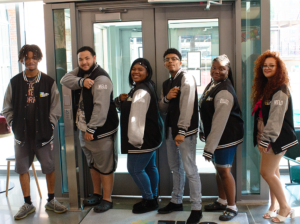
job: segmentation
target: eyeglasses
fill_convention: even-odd
[[[276,65],[264,65],[260,67],[263,69],[271,68],[272,69],[276,67]]]
[[[177,61],[181,60],[177,57],[173,57],[171,58],[166,58],[165,57],[164,62],[174,61],[179,60]]]

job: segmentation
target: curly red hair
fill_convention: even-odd
[[[264,97],[269,100],[271,96],[274,91],[275,90],[284,84],[286,84],[290,88],[290,84],[287,70],[285,64],[279,56],[279,52],[267,50],[255,60],[253,85],[251,95],[252,107],[253,109],[256,103],[257,102]],[[270,57],[275,58],[277,66],[276,68],[276,72],[274,75],[271,79],[266,78],[263,73],[261,66],[263,66],[265,61],[265,60]]]

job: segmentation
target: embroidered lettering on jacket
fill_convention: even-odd
[[[225,104],[228,105],[229,104],[229,100],[221,98],[220,101],[221,104]]]
[[[206,101],[212,101],[213,99],[213,97],[209,97],[211,96],[207,97]]]
[[[274,100],[274,105],[277,105],[282,106],[283,105],[283,101],[281,100]]]
[[[40,92],[40,97],[46,97],[50,94],[49,93]]]
[[[98,89],[97,87],[98,90],[104,89],[107,89],[108,88],[106,84],[102,84],[98,85]]]
[[[265,103],[265,105],[271,105],[271,101],[267,100],[263,103]]]

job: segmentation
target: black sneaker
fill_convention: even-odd
[[[205,205],[204,208],[205,211],[212,211],[221,210],[225,210],[227,206],[228,205],[224,205],[216,201],[215,202]]]
[[[202,218],[202,211],[200,210],[192,210],[190,215],[188,219],[186,224],[197,224],[199,223],[201,218]]]
[[[158,206],[155,199],[149,199],[151,200],[143,199],[142,200],[142,201],[134,205],[132,212],[135,214],[140,214],[152,211],[157,209],[158,207]]]
[[[133,208],[135,208],[139,206],[143,203],[143,200],[133,205]],[[158,209],[158,196],[154,196],[153,198],[155,201]]]
[[[158,212],[158,213],[162,214],[166,214],[170,213],[174,211],[183,211],[183,207],[181,202],[181,204],[176,204],[171,202],[170,201],[168,205],[164,207],[159,209]]]
[[[100,204],[94,207],[94,212],[99,213],[101,213],[106,211],[112,208],[113,206],[113,202],[105,201],[107,200],[102,200]]]
[[[83,204],[87,206],[91,206],[100,204],[100,203],[102,199],[102,194],[100,197],[96,195],[92,194],[90,194],[89,197],[88,197],[83,200]]]

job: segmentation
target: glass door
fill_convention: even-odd
[[[231,62],[232,69],[234,66],[234,45],[233,12],[233,5],[230,4],[217,7],[212,7],[210,11],[205,11],[203,7],[199,6],[189,7],[176,7],[160,8],[155,10],[156,39],[156,57],[157,61],[158,87],[160,91],[162,82],[170,77],[163,65],[163,55],[165,50],[169,47],[178,49],[182,55],[182,68],[195,77],[197,85],[198,97],[199,100],[207,84],[211,81],[210,72],[211,63],[212,59],[220,54],[227,54]],[[206,162],[202,155],[205,144],[198,139],[196,149],[196,162],[202,183],[202,192],[203,196],[217,196],[217,190],[215,176],[216,171],[212,163]],[[168,194],[172,189],[172,175],[166,162],[167,158],[165,150],[159,150],[159,163],[163,171],[160,175],[166,177],[161,179],[161,194]],[[189,192],[188,181],[186,183],[184,195],[188,196]],[[235,174],[235,168],[233,168],[233,174]]]
[[[234,49],[235,34],[233,26],[233,5],[229,3],[216,7],[211,7],[211,11],[205,11],[203,6],[194,5],[190,7],[179,7],[175,4],[168,7],[148,5],[151,8],[136,9],[132,6],[128,9],[116,9],[110,10],[103,5],[110,13],[105,14],[90,10],[79,11],[78,47],[87,45],[95,47],[98,64],[106,70],[112,79],[114,87],[114,98],[122,93],[128,93],[130,89],[128,82],[129,69],[132,62],[139,57],[144,57],[149,60],[154,72],[153,79],[157,87],[157,94],[161,91],[162,83],[169,78],[168,71],[164,68],[163,57],[164,52],[170,47],[177,48],[183,56],[183,63],[182,68],[195,77],[197,82],[198,98],[200,98],[205,87],[210,81],[210,70],[212,58],[220,54],[227,54],[231,61],[231,65],[234,73],[235,58]],[[215,181],[215,170],[212,163],[205,162],[202,156],[204,144],[198,140],[197,145],[197,161],[198,171],[202,181],[202,192],[204,196],[217,196],[217,187]],[[139,190],[127,171],[127,155],[119,154],[118,168],[115,174],[113,195],[140,195]],[[157,164],[160,176],[159,195],[164,196],[170,196],[172,189],[172,174],[169,168],[167,160],[166,146],[164,142],[158,151],[157,158]],[[92,188],[91,179],[85,181],[85,186],[90,194]],[[118,132],[116,143],[120,153],[120,137]],[[188,180],[187,180],[184,195],[189,196]],[[84,173],[89,176],[88,168]],[[235,176],[235,166],[232,172]]]
[[[110,76],[112,80],[114,97],[118,96],[122,93],[129,93],[130,89],[128,79],[131,63],[136,59],[140,57],[144,57],[148,59],[153,69],[155,69],[155,56],[154,33],[154,9],[140,9],[138,10],[130,9],[125,12],[122,11],[103,14],[105,13],[96,13],[89,18],[96,18],[92,21],[84,18],[89,15],[85,12],[81,13],[83,34],[92,31],[93,35],[93,40],[87,35],[82,35],[81,39],[82,45],[88,45],[94,47],[96,54],[97,62]],[[137,187],[127,170],[127,155],[121,154],[120,135],[120,130],[117,134],[115,145],[118,149],[118,164],[115,176],[113,195],[141,195]],[[111,15],[116,13],[123,19],[116,21],[106,20],[106,18],[103,19],[103,15]],[[153,79],[156,83],[156,75],[154,72]]]

